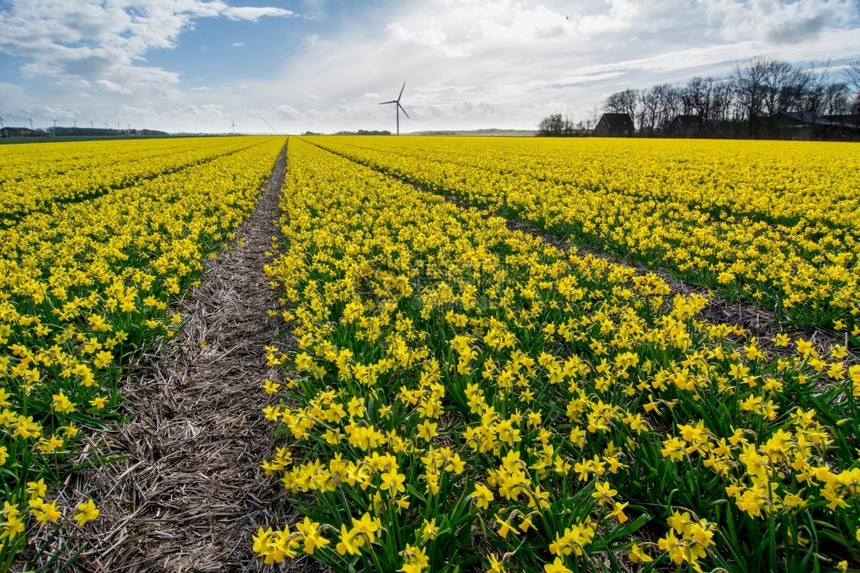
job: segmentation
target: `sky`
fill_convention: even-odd
[[[395,106],[378,104],[396,98],[405,81],[401,102],[410,118],[400,117],[401,132],[459,129],[535,129],[541,118],[560,112],[577,121],[592,117],[608,94],[630,88],[643,89],[659,83],[684,83],[693,76],[726,77],[737,62],[762,55],[783,59],[800,68],[829,61],[834,81],[849,63],[860,58],[860,9],[856,0],[471,0],[401,0],[395,1],[293,0],[0,0],[0,113],[6,125],[46,127],[53,125],[145,128],[181,132],[240,133],[294,133],[351,130],[395,130]]]

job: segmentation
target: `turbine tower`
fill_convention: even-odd
[[[409,118],[408,114],[400,103],[401,98],[405,87],[405,81],[397,98],[398,99],[379,103],[381,104],[378,105],[395,104],[396,113],[397,129],[397,135],[399,135],[399,111],[403,110],[405,117]]]

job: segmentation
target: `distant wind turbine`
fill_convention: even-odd
[[[31,130],[35,130],[34,129],[33,119],[32,114],[29,118],[29,122],[31,127]]]
[[[2,130],[5,136],[5,128],[4,119],[2,116],[2,114],[0,114],[0,130]]]
[[[235,129],[237,126],[233,120],[231,118],[231,126],[232,132],[235,136]]]
[[[408,114],[400,103],[401,98],[405,87],[405,82],[404,82],[399,95],[397,99],[380,103],[379,105],[395,104],[396,113],[397,129],[397,135],[399,135],[399,111],[403,110],[405,117],[409,118]]]

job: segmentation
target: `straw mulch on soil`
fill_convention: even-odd
[[[278,197],[285,173],[286,147],[273,171],[252,217],[239,228],[236,242],[209,262],[199,285],[173,307],[188,321],[182,332],[141,359],[137,369],[123,385],[125,409],[132,418],[127,424],[92,434],[82,458],[92,460],[127,456],[125,460],[74,473],[60,489],[67,505],[92,496],[102,511],[99,519],[82,528],[67,524],[52,546],[67,558],[85,542],[87,546],[71,570],[94,572],[149,571],[189,572],[274,570],[252,554],[252,536],[260,526],[280,527],[294,518],[275,478],[265,476],[259,464],[273,451],[272,427],[260,411],[269,401],[262,388],[265,377],[274,374],[266,365],[264,345],[273,343],[279,335],[279,318],[269,316],[267,310],[277,308],[277,299],[262,268],[277,231]],[[306,571],[308,563],[298,559],[285,567]],[[65,559],[58,559],[57,570]]]

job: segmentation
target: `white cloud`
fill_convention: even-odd
[[[276,115],[280,118],[291,120],[299,120],[303,118],[303,114],[298,111],[297,109],[290,105],[286,104],[281,104],[276,107],[275,111]]]
[[[161,69],[139,65],[149,51],[156,49],[172,49],[181,33],[192,27],[195,19],[222,16],[234,20],[256,21],[263,17],[284,17],[293,15],[292,11],[270,7],[234,7],[221,0],[117,0],[110,2],[91,0],[12,0],[7,8],[0,11],[0,51],[27,60],[21,71],[28,77],[46,76],[61,78],[75,77],[94,82],[101,81],[100,86],[121,85],[130,90],[127,82],[135,83],[136,88],[147,85],[155,87],[178,83],[178,74]]]
[[[417,10],[391,23],[387,28],[395,40],[413,42],[438,49],[450,57],[461,57],[473,54],[484,54],[493,48],[514,49],[546,42],[565,42],[575,39],[584,40],[601,34],[622,32],[632,29],[639,21],[639,3],[629,0],[610,0],[606,2],[585,1],[553,8],[529,2],[515,2],[511,0],[488,0],[468,1],[448,0],[428,3],[425,10]]]
[[[205,103],[201,104],[187,104],[176,109],[172,113],[179,116],[203,118],[217,118],[219,119],[223,117],[223,106],[219,104],[209,103]]]
[[[96,84],[103,89],[107,91],[129,94],[131,93],[131,91],[116,83],[109,80],[96,80]]]
[[[232,44],[233,47],[244,47],[245,44],[242,42],[237,42]]]
[[[435,27],[426,28],[418,30],[408,30],[398,23],[394,22],[387,27],[394,39],[401,42],[411,42],[437,49],[447,56],[452,58],[469,56],[469,52],[463,49],[451,47],[447,42],[447,36],[442,31]]]
[[[256,21],[264,17],[291,17],[296,15],[292,11],[273,7],[226,7],[220,13],[228,18],[232,20],[237,20]]]
[[[776,0],[699,0],[706,8],[711,24],[724,39],[731,41],[755,39],[776,45],[797,43],[814,39],[828,27],[841,27],[857,16],[857,6],[853,0],[806,0],[786,3]]]

